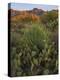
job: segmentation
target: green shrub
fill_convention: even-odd
[[[51,39],[51,35],[52,35],[50,31],[42,24],[32,23],[30,28],[23,28],[19,30],[23,32],[23,34],[22,34],[19,32],[12,32],[11,35],[11,49],[12,47],[11,54],[11,70],[12,76],[24,76],[33,75],[48,74],[57,73],[58,71],[58,58],[57,54],[58,52],[56,51],[54,46],[55,42],[52,42]]]

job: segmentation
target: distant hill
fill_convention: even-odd
[[[35,8],[31,9],[33,10],[27,10],[21,11],[10,9],[8,11],[8,15],[10,16],[12,21],[24,21],[24,22],[28,21],[26,22],[31,21],[39,21],[41,19],[41,15],[42,16],[48,12],[51,13],[49,12],[53,13],[53,17],[55,13],[56,15],[58,10],[45,11],[41,9]],[[9,19],[10,21],[10,18]]]
[[[31,10],[21,11],[10,9],[9,8],[9,12],[11,12],[11,16],[20,15],[20,14],[24,14],[24,12],[29,13],[31,13],[37,15],[42,15],[45,11],[41,9],[35,8],[34,8]]]
[[[45,11],[41,9],[35,8],[34,8],[30,11],[28,12],[32,12],[34,14],[38,15],[42,15]]]

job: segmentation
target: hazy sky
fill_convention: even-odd
[[[58,9],[58,6],[54,5],[48,5],[36,4],[32,4],[20,3],[11,3],[11,5],[10,5],[12,9],[21,10],[27,10],[25,9],[30,10],[34,8],[38,8],[40,9],[47,10]]]

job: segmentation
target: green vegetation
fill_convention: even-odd
[[[12,20],[11,23],[11,29],[10,33],[11,35],[10,48],[11,54],[10,52],[11,56],[11,76],[26,76],[37,75],[41,75],[45,74],[43,75],[52,74],[57,74],[58,72],[58,16],[57,11],[49,11],[51,12],[47,12],[41,16],[39,16],[39,21],[37,20],[32,20],[32,17],[30,20],[30,15],[27,19],[28,21],[27,23],[26,18],[24,22],[22,19],[22,21],[19,19],[15,19],[18,21]]]

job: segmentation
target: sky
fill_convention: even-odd
[[[20,10],[32,10],[34,8],[42,9],[46,11],[49,10],[47,11],[54,9],[58,9],[58,6],[54,5],[49,5],[37,4],[33,4],[21,3],[10,3],[10,5],[11,9]]]

